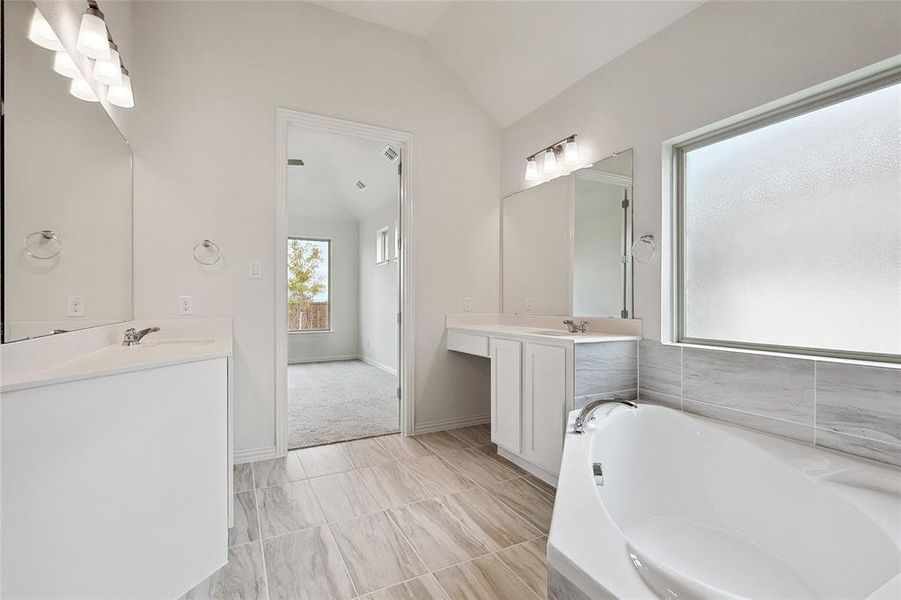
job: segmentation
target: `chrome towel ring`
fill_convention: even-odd
[[[59,255],[62,249],[62,242],[53,230],[42,230],[28,234],[23,240],[23,246],[27,255],[38,260],[49,260],[54,258]]]
[[[193,254],[195,261],[204,266],[212,266],[218,263],[222,257],[220,248],[217,244],[208,239],[204,239],[196,244],[193,250]],[[211,257],[206,260],[201,258],[198,253],[205,251]]]
[[[657,246],[653,234],[644,234],[634,241],[630,249],[630,251],[634,260],[642,264],[648,264],[652,262],[656,256],[657,252]],[[636,246],[640,241],[651,246],[651,255],[645,259],[642,259],[635,255],[634,251]]]

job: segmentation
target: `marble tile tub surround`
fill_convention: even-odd
[[[188,593],[184,599],[237,598],[324,600],[328,598],[536,600],[547,598],[546,546],[555,490],[497,455],[485,424],[408,438],[394,435],[293,451],[285,458],[235,465],[236,522],[229,534],[229,563]]]
[[[574,406],[577,410],[594,399],[611,396],[630,398],[636,396],[638,384],[638,341],[624,341],[592,344],[579,344],[574,346]]]
[[[640,399],[773,434],[875,460],[901,467],[901,368],[708,349],[665,345],[655,340],[639,341],[638,378]]]

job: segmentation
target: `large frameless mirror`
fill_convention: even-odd
[[[506,197],[502,204],[502,284],[504,313],[631,318],[633,313],[631,261],[628,257],[632,241],[632,149],[610,156],[587,167]]]
[[[2,325],[3,343],[132,319],[132,150],[101,105],[75,96],[70,90],[72,79],[58,73],[68,54],[44,48],[29,40],[29,30],[36,8],[32,2],[3,2],[3,96]]]

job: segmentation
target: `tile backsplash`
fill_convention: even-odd
[[[660,404],[742,426],[896,465],[901,467],[901,368],[889,368],[716,350],[662,345],[656,340],[642,340],[639,344],[638,369],[639,396],[644,401]]]
[[[575,408],[581,408],[590,401],[600,397],[615,396],[630,398],[636,397],[638,383],[638,341],[622,341],[620,342],[610,342],[575,344],[574,348],[575,400]]]

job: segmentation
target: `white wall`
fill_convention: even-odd
[[[394,203],[385,205],[359,221],[359,270],[360,302],[359,306],[360,324],[359,342],[361,358],[389,370],[397,371],[397,343],[398,331],[396,317],[398,310],[398,263],[395,259],[384,263],[376,264],[376,232],[384,227],[389,227],[389,255],[393,256],[395,240],[395,223],[397,219],[397,207]]]
[[[358,222],[354,219],[316,219],[305,217],[289,216],[288,235],[294,237],[306,237],[331,240],[330,249],[330,332],[288,333],[288,363],[295,363],[356,358],[359,354],[358,343],[359,320],[358,315],[359,288],[358,265],[359,261],[358,240]]]
[[[473,312],[495,312],[498,304],[499,131],[421,40],[304,3],[158,2],[138,2],[134,7],[135,93],[141,104],[131,116],[135,158],[135,315],[145,317],[175,316],[177,295],[193,293],[197,317],[235,316],[235,441],[237,451],[274,447],[274,286],[275,108],[280,106],[408,131],[414,135],[414,201],[415,345],[415,418],[418,426],[488,413],[490,372],[486,360],[445,351],[444,314],[462,311],[463,296],[473,297]],[[216,272],[203,272],[191,258],[191,247],[205,236],[221,244],[225,263]],[[263,261],[264,279],[248,278],[248,262]],[[466,244],[458,244],[460,231],[466,231]]]
[[[527,187],[523,177],[526,157],[542,146],[571,133],[579,133],[580,151],[589,162],[627,148],[634,148],[634,234],[653,233],[659,241],[661,232],[661,143],[665,140],[901,53],[901,2],[710,2],[595,72],[503,131],[502,180],[505,194]],[[660,258],[649,265],[635,264],[635,309],[647,338],[660,337]]]

